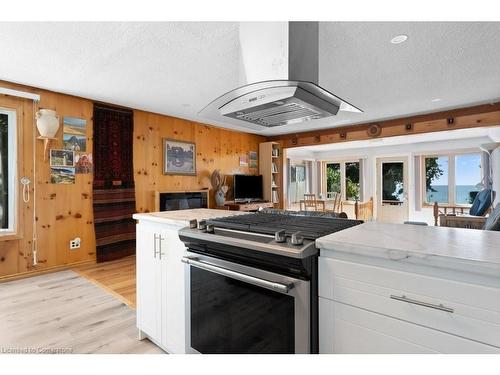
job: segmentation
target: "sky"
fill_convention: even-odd
[[[479,154],[469,154],[463,155],[456,156],[456,185],[475,185],[481,181],[481,169],[480,171],[481,158]],[[445,172],[439,179],[433,181],[432,185],[448,185],[448,157],[438,157],[438,164],[442,167]]]

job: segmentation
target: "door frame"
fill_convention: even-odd
[[[387,162],[403,162],[403,176],[404,196],[404,200],[406,208],[404,214],[404,220],[409,220],[410,203],[409,200],[410,193],[409,188],[410,174],[409,165],[409,155],[401,155],[403,156],[376,157],[375,162],[375,177],[374,181],[375,185],[375,197],[374,214],[375,220],[379,221],[380,208],[382,203],[382,199],[381,195],[382,191],[381,182],[382,184],[381,175],[381,171],[382,163]]]

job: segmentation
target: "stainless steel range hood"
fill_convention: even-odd
[[[221,122],[235,124],[257,130],[314,120],[336,115],[339,111],[362,112],[360,110],[318,85],[319,77],[319,24],[315,22],[291,22],[287,23],[241,23],[240,28],[240,44],[241,48],[240,67],[240,80],[241,86],[217,98],[201,111],[200,115],[209,119]]]

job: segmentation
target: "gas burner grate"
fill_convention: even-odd
[[[280,230],[285,230],[286,236],[296,232],[301,232],[304,238],[314,240],[323,236],[342,230],[361,224],[364,221],[335,218],[318,217],[302,216],[297,216],[268,213],[256,213],[244,215],[225,217],[209,220],[206,222],[220,228],[230,229],[265,234],[273,234]]]

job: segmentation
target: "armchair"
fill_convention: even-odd
[[[433,208],[434,220],[436,227],[438,224],[438,220],[440,226],[478,229],[482,229],[486,221],[485,215],[491,211],[491,207],[493,195],[491,189],[482,189],[476,196],[470,208],[462,206],[449,206],[451,205],[439,206],[436,201]],[[469,210],[468,213],[465,211]]]

